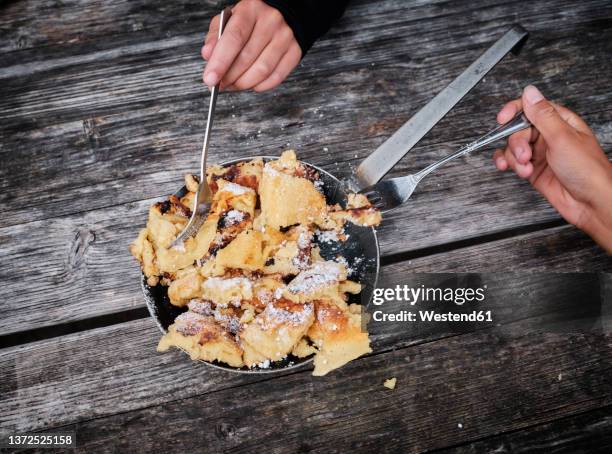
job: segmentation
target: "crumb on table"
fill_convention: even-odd
[[[397,379],[398,378],[394,377],[386,380],[385,379],[384,386],[389,389],[394,389],[396,385]]]

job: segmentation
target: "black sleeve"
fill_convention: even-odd
[[[350,0],[264,0],[265,3],[279,10],[292,30],[296,39],[302,50],[302,58],[317,39],[329,30],[335,21],[341,17]]]

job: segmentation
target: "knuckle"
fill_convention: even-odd
[[[284,78],[282,74],[277,71],[273,71],[270,75],[269,78],[269,82],[275,85],[276,85],[282,82]]]
[[[266,61],[260,61],[255,64],[254,68],[253,68],[256,73],[260,75],[267,75],[271,73],[272,69],[270,64]]]
[[[284,18],[278,9],[271,7],[270,6],[270,10],[267,14],[268,16],[268,20],[272,23],[277,24],[283,22],[284,22]]]
[[[252,13],[252,12],[256,12],[257,10],[263,6],[268,6],[260,0],[241,0],[236,6],[236,8],[240,8],[240,10],[244,9],[245,11],[247,10]]]
[[[256,57],[255,53],[251,47],[247,46],[246,45],[241,51],[237,58],[239,62],[244,63],[253,61]]]
[[[227,37],[232,40],[238,43],[243,43],[245,39],[245,33],[243,27],[239,24],[238,23],[236,27],[229,28],[223,33],[228,35],[227,36]]]
[[[232,13],[235,14],[246,8],[247,8],[253,5],[253,0],[240,0],[232,9]]]
[[[239,90],[244,90],[248,88],[248,86],[247,82],[243,79],[240,79],[233,83],[233,85],[234,87]]]
[[[553,116],[556,115],[556,112],[553,105],[549,103],[544,103],[543,105],[539,106],[538,113],[540,116],[548,118]]]
[[[293,36],[293,32],[291,28],[287,25],[283,25],[279,30],[277,33],[280,38],[285,41],[289,41]]]

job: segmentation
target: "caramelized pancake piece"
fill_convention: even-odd
[[[246,230],[242,232],[225,247],[217,252],[216,261],[216,267],[220,268],[219,274],[224,269],[240,269],[253,272],[262,269],[264,266],[265,260],[263,248],[263,233],[253,230]]]
[[[311,264],[313,247],[312,244],[313,234],[305,227],[299,226],[292,229],[284,235],[278,231],[281,241],[278,240],[272,229],[266,229],[266,235],[267,243],[269,250],[263,272],[266,274],[280,274],[284,276],[295,275],[308,268]]]
[[[261,210],[267,226],[277,229],[298,224],[308,225],[324,223],[327,216],[327,207],[325,198],[308,179],[292,175],[296,164],[294,151],[284,152],[279,161],[272,161],[265,164],[259,187]]]
[[[224,167],[216,165],[207,167],[207,178],[213,193],[217,191],[218,187],[218,181],[221,179],[257,190],[261,176],[263,167],[263,162],[261,158],[250,161],[242,162]]]
[[[180,232],[180,225],[184,225],[184,222],[178,225],[170,219],[170,216],[161,212],[159,207],[156,205],[150,208],[148,221],[147,223],[148,237],[152,244],[157,248],[168,248],[176,237]]]
[[[305,338],[302,338],[294,347],[291,353],[299,358],[303,358],[311,355],[316,353],[317,349],[313,346],[309,344]]]
[[[220,325],[216,323],[213,317],[202,315],[189,311],[178,316],[175,321],[169,328],[168,333],[161,338],[157,348],[158,352],[165,352],[172,346],[177,347],[187,352],[193,360],[218,361],[226,363],[234,367],[240,367],[244,365],[242,358],[242,350],[232,336],[225,331]]]
[[[256,191],[251,188],[223,180],[218,180],[218,189],[213,198],[211,212],[220,214],[228,211],[232,209],[247,213],[253,218],[257,199]]]
[[[156,250],[157,254],[157,263],[161,272],[167,272],[171,273],[191,265],[197,260],[201,259],[208,251],[211,243],[215,237],[217,225],[217,218],[211,216],[205,222],[195,236],[184,241],[182,247],[170,248],[159,248]]]
[[[168,294],[171,304],[181,307],[194,298],[201,296],[202,290],[203,277],[194,268],[193,271],[186,275],[172,281],[168,289]]]
[[[330,212],[330,217],[340,224],[347,221],[360,226],[370,227],[379,225],[382,220],[382,216],[380,212],[372,206],[368,199],[363,194],[348,194],[347,208],[343,210],[336,204]]]
[[[250,367],[266,360],[279,361],[290,353],[295,345],[304,335],[314,320],[314,305],[296,303],[283,299],[268,304],[264,311],[257,316],[254,321],[247,325],[238,336],[245,352],[245,363]]]
[[[369,343],[368,333],[362,330],[362,321],[361,306],[352,305],[344,310],[334,303],[329,301],[316,301],[316,319],[308,331],[308,336],[314,343],[318,350],[314,360],[314,367],[313,375],[320,376],[327,374],[331,370],[338,368],[350,361],[371,351]]]
[[[150,286],[156,286],[159,280],[158,276],[160,273],[155,260],[155,253],[152,245],[148,239],[148,229],[141,229],[137,238],[130,246],[130,253],[141,263],[141,268],[147,279],[147,284]]]
[[[339,290],[339,285],[341,281],[346,281],[347,277],[346,267],[340,263],[329,261],[316,262],[309,268],[299,273],[287,286],[287,288],[283,294],[287,298],[296,301],[305,302],[323,298],[327,298],[338,299],[341,294]]]
[[[217,277],[212,277],[205,280],[201,287],[202,288],[201,297],[206,300],[213,302],[217,306],[225,307],[229,305],[239,306],[242,300],[249,300],[253,298],[252,288],[252,284],[250,280],[244,277],[225,278]]]
[[[252,304],[257,311],[260,312],[269,304],[276,299],[277,291],[280,295],[285,286],[280,276],[265,276],[257,280],[254,284],[254,297],[252,301]]]

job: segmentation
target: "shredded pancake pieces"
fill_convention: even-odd
[[[381,215],[362,195],[350,194],[346,208],[327,205],[318,173],[297,160],[292,150],[283,153],[279,159],[265,163],[258,159],[225,167],[209,166],[207,178],[214,195],[212,206],[206,221],[195,236],[186,240],[181,248],[170,248],[171,243],[187,224],[198,184],[197,176],[187,175],[185,179],[187,194],[180,198],[174,196],[150,208],[147,223],[129,249],[139,262],[149,285],[167,285],[169,301],[174,305],[185,308],[159,342],[158,351],[165,351],[172,347],[183,349],[195,360],[217,361],[234,367],[267,368],[272,362],[284,360],[290,355],[300,358],[314,355],[314,375],[323,375],[370,351],[361,305],[347,303],[348,294],[359,294],[362,285],[349,279],[345,260],[327,261],[321,257],[315,238],[345,239],[343,227],[346,221],[365,226],[379,225]]]

